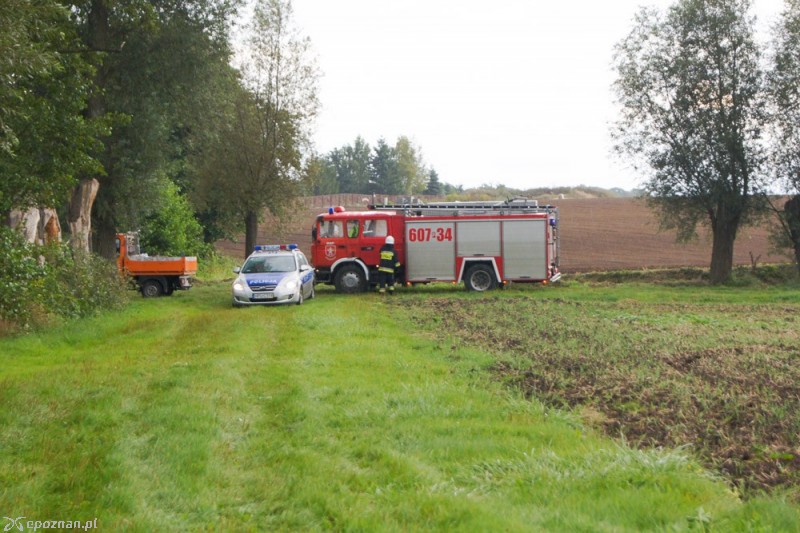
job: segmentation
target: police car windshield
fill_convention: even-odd
[[[250,257],[246,262],[242,270],[244,274],[258,273],[281,272],[291,272],[296,270],[295,256],[289,255],[271,256],[267,255],[265,256],[258,256]]]

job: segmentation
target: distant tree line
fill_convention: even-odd
[[[420,151],[406,136],[399,137],[393,146],[381,137],[373,148],[359,135],[352,144],[331,150],[328,154],[311,158],[308,165],[306,175],[306,190],[313,195],[345,193],[400,195],[445,195],[463,189],[441,181],[435,169],[426,167]]]

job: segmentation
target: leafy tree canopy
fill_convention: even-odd
[[[716,283],[727,280],[731,274],[734,242],[738,228],[760,211],[759,194],[764,190],[762,134],[767,119],[763,105],[763,75],[759,65],[759,50],[754,39],[754,20],[750,15],[750,0],[680,0],[664,13],[646,8],[641,10],[630,34],[617,45],[615,56],[617,80],[614,84],[622,113],[614,131],[618,152],[636,163],[649,178],[646,188],[665,228],[675,229],[680,239],[693,237],[698,222],[709,225],[713,234],[711,277]]]
[[[22,0],[8,0],[0,11],[0,92],[0,185],[0,212],[37,205],[55,207],[63,201],[79,174],[87,172],[101,173],[103,167],[90,155],[98,143],[97,138],[106,133],[106,124],[86,121],[83,115],[90,88],[87,80],[92,74],[91,66],[78,54],[69,52],[76,46],[76,34],[69,18],[69,12],[57,2],[47,1],[33,3]]]

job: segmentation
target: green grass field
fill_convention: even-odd
[[[743,288],[697,289],[630,285],[593,287],[579,282],[559,287],[522,287],[481,295],[440,287],[411,289],[391,298],[371,294],[347,298],[323,289],[306,306],[232,309],[226,283],[208,283],[166,299],[135,299],[126,310],[68,324],[58,329],[0,341],[0,513],[5,517],[25,516],[30,520],[94,520],[100,529],[141,531],[248,530],[631,531],[639,530],[800,531],[800,513],[791,489],[744,497],[688,447],[646,447],[604,434],[602,425],[587,420],[581,403],[565,401],[560,409],[549,395],[542,401],[497,368],[530,369],[519,348],[560,319],[572,328],[605,335],[606,319],[624,337],[642,330],[641,347],[655,346],[663,337],[648,328],[686,328],[698,343],[705,323],[728,333],[730,314],[715,309],[755,305],[784,317],[782,309],[800,310],[800,290]],[[553,337],[558,353],[585,345],[561,326]],[[676,307],[699,303],[684,320]]]
[[[462,346],[476,347],[494,354],[493,374],[508,385],[551,406],[571,408],[583,414],[583,418],[610,435],[623,436],[640,447],[689,447],[711,468],[722,473],[746,495],[776,489],[796,490],[800,485],[800,369],[796,364],[800,351],[800,291],[785,287],[739,289],[679,286],[662,287],[629,283],[612,287],[580,286],[539,291],[510,290],[501,298],[477,298],[464,302],[452,297],[415,299],[410,319],[422,325],[437,323],[439,341],[449,343],[455,352]],[[492,317],[490,328],[485,317]]]

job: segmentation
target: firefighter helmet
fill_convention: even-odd
[[[387,236],[385,242],[387,244],[394,244],[395,241],[394,240],[393,236],[389,235],[391,236]]]

